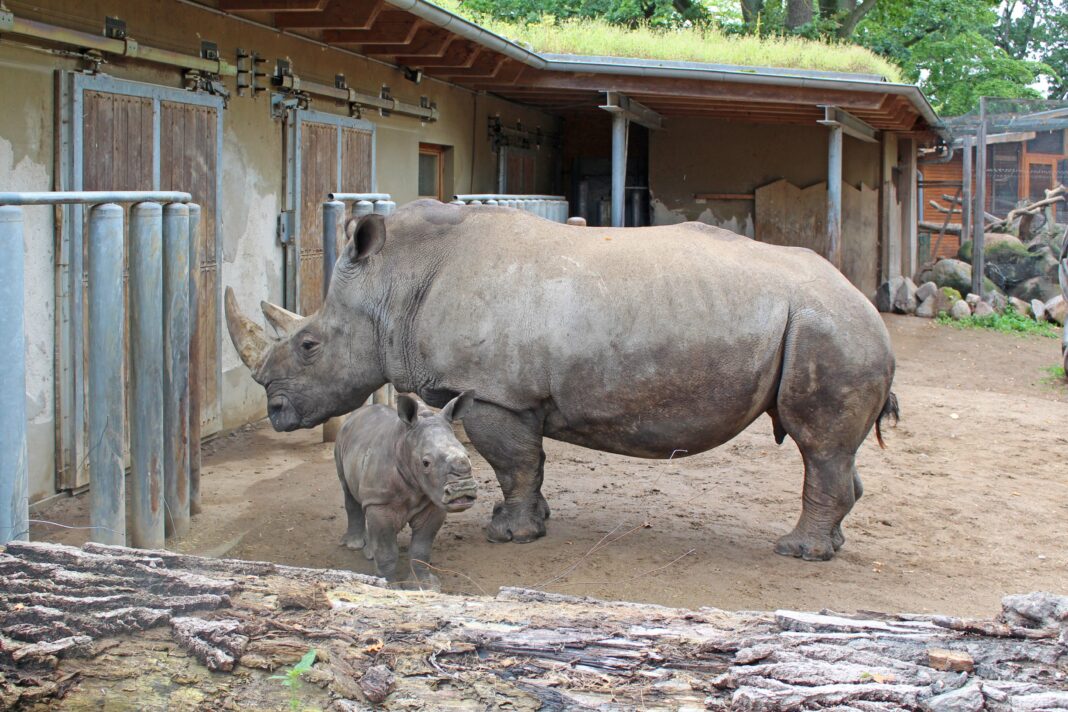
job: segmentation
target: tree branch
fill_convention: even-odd
[[[862,18],[875,7],[877,0],[864,0],[852,10],[843,22],[839,29],[837,34],[839,38],[844,39],[849,38]]]

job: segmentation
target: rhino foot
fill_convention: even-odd
[[[346,534],[339,542],[340,545],[351,550],[360,550],[364,548],[365,544],[365,540],[363,536],[354,534]]]
[[[486,535],[488,540],[495,543],[501,543],[511,541],[518,543],[527,543],[546,535],[545,521],[540,512],[541,507],[535,506],[533,512],[527,507],[510,506],[504,502],[498,502],[494,507],[493,515],[490,523],[486,528]],[[549,509],[546,503],[545,510]]]
[[[551,511],[547,501],[539,491],[537,495],[536,513],[544,520],[550,519]]]
[[[841,543],[836,546],[832,536],[799,533],[795,530],[779,539],[775,546],[775,552],[781,555],[790,556],[808,561],[826,561],[833,558]],[[837,532],[841,538],[840,528]],[[840,539],[844,543],[844,536]]]

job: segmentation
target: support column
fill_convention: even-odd
[[[24,317],[24,283],[23,212],[18,206],[0,206],[0,305],[0,348],[2,363],[0,370],[0,545],[12,540],[27,540],[29,531],[25,364],[26,347]]]
[[[962,219],[961,242],[967,240],[971,235],[971,229],[974,219],[974,205],[972,185],[973,181],[973,139],[969,136],[964,136],[962,142],[962,186],[961,203]],[[933,254],[930,259],[936,259]]]
[[[161,549],[165,546],[163,451],[163,312],[162,207],[155,203],[139,203],[132,207],[130,213],[130,253],[129,257],[131,325],[130,343],[131,355],[130,381],[131,395],[131,509],[130,544],[135,548]]]
[[[200,487],[201,465],[202,390],[203,370],[200,337],[200,314],[201,256],[203,245],[201,229],[201,206],[190,202],[189,207],[189,409],[189,431],[188,442],[189,464],[189,507],[191,515],[201,513],[201,494]]]
[[[95,206],[90,210],[88,256],[89,326],[88,330],[89,360],[88,379],[89,461],[91,481],[89,491],[91,538],[94,542],[122,546],[126,544],[125,505],[125,473],[123,457],[125,400],[123,382],[124,339],[123,276],[124,228],[122,207],[110,203]]]
[[[612,115],[612,148],[611,219],[613,227],[623,227],[625,210],[625,179],[626,175],[628,120],[622,112],[617,112]]]
[[[985,269],[984,239],[985,235],[986,161],[986,106],[985,97],[980,97],[980,122],[977,134],[975,168],[976,179],[975,200],[973,215],[973,232],[972,293],[983,296],[983,280]]]
[[[827,186],[827,211],[826,226],[828,239],[827,258],[837,269],[841,270],[842,179],[842,166],[843,132],[842,127],[838,125],[829,126]]]
[[[900,165],[902,177],[901,226],[903,240],[902,263],[902,274],[913,279],[918,269],[918,223],[919,217],[917,173],[917,148],[915,139],[904,138],[899,140]]]
[[[190,520],[188,438],[189,414],[188,384],[189,368],[189,278],[188,274],[189,260],[189,209],[185,204],[171,203],[163,208],[163,289],[164,359],[164,477],[165,527],[168,535],[181,537],[188,532]]]
[[[345,236],[345,203],[338,201],[331,201],[323,203],[323,299],[325,303],[338,254],[341,248],[339,243],[343,241]],[[337,434],[343,421],[342,417],[336,417],[324,422],[322,428],[322,442],[327,443],[336,441]],[[369,210],[372,204],[367,203]]]

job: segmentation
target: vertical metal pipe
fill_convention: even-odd
[[[172,203],[163,207],[163,258],[164,416],[164,481],[165,525],[168,536],[182,536],[188,532],[190,515],[189,504],[189,471],[188,448],[189,403],[188,399],[189,339],[189,211],[187,205]]]
[[[972,228],[974,232],[973,243],[972,282],[972,293],[983,297],[983,280],[985,269],[985,256],[984,252],[985,232],[985,214],[987,173],[986,168],[986,137],[987,133],[986,120],[986,102],[985,97],[980,97],[980,120],[977,136],[975,167],[976,178],[975,201]]]
[[[612,134],[611,199],[611,221],[613,227],[624,227],[626,165],[627,159],[627,117],[621,113],[614,113],[612,119]]]
[[[89,394],[88,410],[89,430],[88,455],[91,479],[89,493],[91,537],[94,542],[125,546],[125,474],[123,456],[124,430],[123,420],[125,404],[123,381],[124,335],[123,282],[124,243],[123,208],[109,203],[94,206],[89,214],[88,277],[89,304],[88,331],[89,360],[88,379]]]
[[[131,353],[130,383],[131,393],[131,505],[130,542],[133,547],[159,549],[165,545],[163,452],[164,448],[163,404],[163,315],[162,208],[157,203],[140,203],[132,206],[130,213],[129,298],[131,313],[130,349]]]
[[[962,242],[970,237],[974,217],[973,213],[975,208],[972,189],[973,177],[973,138],[965,135],[962,142],[962,190],[960,207],[962,215],[962,225],[961,238]],[[937,256],[932,254],[929,259],[935,260]]]
[[[4,305],[0,312],[0,391],[0,545],[12,540],[28,540],[28,479],[27,458],[25,360],[23,215],[21,208],[10,206],[0,206],[0,305]]]
[[[189,428],[188,432],[189,474],[189,509],[191,515],[201,512],[200,476],[201,472],[201,447],[203,364],[201,351],[200,330],[200,316],[201,256],[203,249],[203,242],[201,226],[201,206],[190,202],[189,207],[189,368],[188,376],[189,390]]]
[[[340,247],[340,241],[344,239],[345,203],[338,201],[327,201],[323,205],[323,298],[325,302]],[[334,442],[343,420],[340,416],[324,422],[322,428],[322,442]],[[356,205],[365,204],[367,213],[371,212],[372,205],[366,201],[361,201]]]
[[[826,226],[828,239],[827,258],[837,269],[841,270],[841,233],[842,211],[842,166],[843,134],[842,127],[838,125],[830,126],[828,150],[827,193],[827,211]]]

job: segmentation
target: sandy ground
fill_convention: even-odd
[[[911,317],[887,317],[899,363],[895,387],[902,407],[902,424],[886,433],[887,450],[881,451],[871,436],[858,455],[866,492],[844,524],[847,543],[835,561],[811,564],[773,554],[773,540],[790,529],[799,513],[803,464],[790,441],[777,448],[766,416],[719,450],[674,461],[652,461],[614,456],[548,440],[544,492],[553,510],[546,537],[531,544],[490,544],[481,531],[500,492],[489,466],[471,450],[482,493],[474,509],[450,517],[438,537],[433,559],[446,592],[492,592],[505,585],[689,607],[934,611],[966,615],[991,615],[1004,594],[1036,590],[1068,591],[1068,384],[1054,382],[1045,369],[1059,362],[1057,340],[959,330]],[[322,444],[319,430],[279,435],[261,423],[206,444],[203,474],[204,512],[194,518],[192,534],[171,546],[186,552],[373,572],[361,554],[337,546],[346,520],[330,445]],[[61,499],[34,516],[75,526],[85,522],[84,497]],[[85,532],[38,525],[33,537],[77,543]]]

